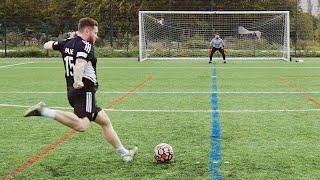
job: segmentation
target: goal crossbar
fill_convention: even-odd
[[[172,14],[289,14],[289,11],[140,11],[138,12],[143,14],[145,13],[162,14],[167,14],[165,13]]]

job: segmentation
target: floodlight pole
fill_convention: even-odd
[[[3,1],[4,13],[4,23],[3,21],[4,29],[4,48],[5,52],[4,56],[6,57],[7,55],[7,23],[6,25],[7,17],[7,11],[6,0]]]

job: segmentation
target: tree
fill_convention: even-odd
[[[225,0],[221,1],[213,0],[183,0],[159,0],[155,1],[147,0],[97,0],[93,1],[79,0],[72,1],[68,0],[7,0],[8,8],[8,15],[6,18],[9,23],[9,31],[20,33],[32,32],[38,36],[43,36],[43,33],[56,37],[69,31],[77,29],[77,23],[80,18],[85,17],[91,17],[95,19],[99,22],[99,35],[101,39],[122,39],[138,35],[139,28],[138,19],[138,11],[141,10],[226,10],[289,10],[291,13],[291,30],[295,30],[295,26],[297,10],[296,5],[297,0],[243,0]],[[300,22],[306,24],[305,29],[310,33],[312,29],[317,29],[314,24],[314,20],[310,22],[310,17],[305,14],[298,18],[302,19],[306,17],[306,21]],[[305,34],[301,32],[299,36],[304,39],[310,39],[314,35]],[[0,13],[0,20],[4,21],[4,14],[2,10]],[[3,4],[0,2],[0,8],[3,8]],[[299,8],[299,15],[301,10]],[[299,27],[302,27],[299,23]]]
[[[52,27],[53,35],[55,36],[74,30],[76,30],[77,26],[77,19],[73,16],[74,14],[76,3],[75,1],[55,0],[56,1],[51,1],[46,13],[48,14],[47,16],[47,20],[49,24],[50,27]]]

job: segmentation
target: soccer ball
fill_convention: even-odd
[[[162,143],[155,146],[154,151],[154,157],[157,162],[163,163],[167,163],[173,160],[174,156],[174,154],[173,149],[171,145],[164,143]]]

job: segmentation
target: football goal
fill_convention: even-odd
[[[149,59],[208,59],[208,50],[210,41],[217,33],[224,41],[225,47],[227,50],[226,55],[228,59],[277,59],[290,60],[290,42],[289,11],[139,11],[139,60],[142,61]]]

